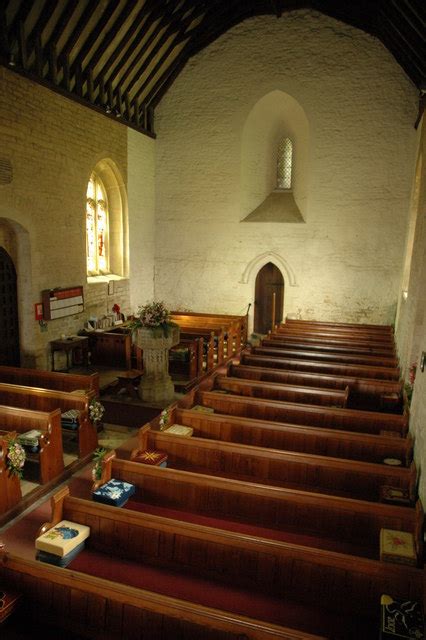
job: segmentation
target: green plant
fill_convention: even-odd
[[[22,479],[23,476],[23,469],[26,459],[26,454],[24,448],[19,444],[17,440],[13,439],[9,441],[7,456],[6,455],[7,463],[7,468],[10,475],[15,475]]]
[[[107,449],[101,447],[96,449],[93,454],[94,466],[92,470],[92,476],[93,480],[100,480],[102,475],[102,467],[103,459],[106,453],[107,453]]]
[[[163,302],[152,302],[138,308],[137,317],[130,325],[132,331],[142,327],[151,329],[154,336],[160,337],[164,336],[167,337],[172,329],[173,328],[179,326],[170,320],[170,313]]]
[[[159,424],[160,430],[161,431],[162,431],[168,426],[170,418],[170,413],[169,409],[165,408],[160,414]]]

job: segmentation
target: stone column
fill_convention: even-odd
[[[174,386],[168,371],[168,355],[170,348],[179,343],[179,327],[170,328],[168,336],[155,336],[152,330],[148,328],[143,327],[136,329],[135,344],[143,350],[143,373],[139,387],[139,396],[143,401],[148,402],[161,403],[174,401]]]

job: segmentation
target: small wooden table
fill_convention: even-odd
[[[54,355],[56,351],[61,351],[66,353],[67,363],[66,371],[69,371],[71,367],[76,363],[75,355],[79,352],[80,356],[78,362],[88,367],[89,342],[87,337],[76,336],[76,337],[54,340],[50,342],[52,366],[52,371],[56,371],[55,366],[55,359]]]

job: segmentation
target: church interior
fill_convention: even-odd
[[[189,640],[351,640],[423,638],[426,597],[423,506],[426,502],[426,341],[425,6],[418,0],[208,0],[4,0],[0,14],[0,637],[11,640],[32,638],[37,627],[45,638]],[[59,531],[60,551],[51,537]]]

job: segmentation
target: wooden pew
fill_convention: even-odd
[[[213,337],[213,366],[221,364],[224,362],[226,349],[226,333],[224,328],[219,326],[210,326],[208,327],[196,326],[196,324],[180,324],[180,335],[202,336],[206,342],[210,340],[209,336]]]
[[[24,594],[26,605],[25,611],[28,622],[28,635],[37,627],[45,629],[47,621],[56,628],[64,632],[64,638],[79,636],[87,638],[106,638],[115,640],[141,637],[141,633],[156,640],[169,640],[175,638],[198,640],[271,640],[324,640],[324,637],[280,626],[197,603],[164,595],[144,588],[138,588],[85,573],[56,567],[5,552],[0,569],[2,587]],[[64,602],[71,615],[64,615]]]
[[[393,340],[385,340],[378,338],[373,338],[353,336],[330,335],[326,333],[321,334],[299,331],[292,329],[281,329],[268,334],[268,339],[275,339],[282,342],[293,341],[302,342],[306,344],[314,344],[319,343],[332,346],[355,346],[377,348],[387,350],[395,351],[395,344]]]
[[[263,338],[261,344],[266,347],[280,347],[293,350],[304,350],[316,352],[369,355],[395,358],[395,350],[393,347],[373,346],[350,343],[336,342],[318,340],[316,341],[284,337],[283,339],[276,334],[272,334],[269,338]]]
[[[43,389],[9,384],[4,383],[0,383],[0,404],[12,407],[17,407],[45,412],[52,412],[59,408],[62,413],[70,409],[75,409],[80,412],[78,429],[73,433],[78,437],[79,456],[84,457],[91,453],[97,446],[97,434],[96,429],[89,417],[89,403],[95,396],[93,390],[84,395],[75,395],[71,393]]]
[[[320,493],[325,493],[375,502],[381,500],[381,488],[387,485],[408,491],[411,502],[415,502],[417,472],[414,462],[407,468],[393,467],[382,464],[367,463],[362,461],[345,460],[310,454],[302,454],[195,437],[186,438],[152,430],[146,425],[139,430],[138,450],[160,450],[168,452],[168,464],[173,468],[226,477],[239,480]]]
[[[400,438],[382,436],[316,427],[265,421],[215,413],[207,414],[187,409],[173,408],[170,414],[170,424],[177,423],[194,429],[194,436],[198,437],[276,449],[355,460],[362,460],[366,462],[381,463],[387,458],[400,460],[402,465],[408,468],[413,458],[413,442],[410,437]]]
[[[255,399],[241,396],[222,394],[212,391],[197,390],[193,403],[213,408],[218,413],[227,414],[272,421],[289,422],[296,424],[354,431],[379,435],[381,431],[395,432],[400,436],[404,437],[408,429],[408,414],[392,414],[331,407],[325,407],[262,399]]]
[[[131,361],[132,357],[132,338],[130,330],[122,330],[117,330],[88,333],[91,357],[91,361],[92,365],[112,366],[119,369],[131,369],[132,365]]]
[[[369,365],[375,367],[387,367],[396,369],[398,366],[398,359],[390,357],[349,354],[344,354],[320,352],[316,352],[308,350],[295,350],[277,347],[267,347],[263,345],[252,347],[252,353],[261,355],[292,358],[299,359],[348,364]]]
[[[18,476],[10,474],[7,467],[7,456],[9,443],[11,439],[15,439],[17,435],[15,431],[5,431],[1,428],[0,433],[0,515],[3,515],[19,503],[22,498],[20,480]]]
[[[181,327],[180,332],[180,339],[188,340],[193,339],[198,339],[202,340],[203,348],[203,358],[202,371],[204,374],[212,371],[216,364],[218,359],[218,354],[217,350],[220,343],[215,340],[215,334],[213,331],[200,329],[186,328],[184,331]]]
[[[171,311],[172,316],[177,324],[196,324],[201,327],[217,325],[225,328],[227,335],[227,358],[239,351],[247,343],[247,315],[241,316],[222,314],[214,314],[190,312],[183,312]]]
[[[332,322],[291,319],[287,319],[281,326],[285,327],[289,326],[302,328],[308,331],[311,331],[317,329],[329,329],[338,331],[359,332],[364,332],[394,337],[394,333],[391,325],[380,325],[374,324],[354,323]]]
[[[169,352],[169,372],[172,376],[177,375],[183,376],[189,380],[193,380],[203,375],[203,337],[194,337],[192,338],[181,338],[179,344],[171,348]]]
[[[402,412],[402,403],[403,381],[392,381],[352,376],[334,375],[300,371],[295,371],[270,367],[229,363],[226,374],[230,377],[279,383],[312,386],[331,389],[344,389],[349,386],[349,395],[347,406],[370,410],[386,410],[398,412]]]
[[[19,367],[14,367],[2,365],[0,368],[0,383],[21,384],[21,385],[70,392],[76,390],[94,391],[96,395],[99,395],[99,373],[94,373],[86,375],[78,374],[71,374]]]
[[[374,504],[363,501],[322,494],[291,490],[168,468],[166,469],[115,458],[115,452],[110,452],[103,460],[102,476],[98,484],[103,484],[113,478],[133,483],[136,487],[136,494],[127,503],[126,508],[240,532],[344,553],[379,559],[380,528],[386,528],[413,533],[419,563],[422,557],[422,530],[424,517],[420,501],[412,508],[383,504]]]
[[[398,381],[400,378],[400,368],[379,367],[364,365],[336,363],[330,363],[312,360],[299,360],[294,357],[281,357],[262,355],[253,352],[253,350],[245,350],[241,355],[240,362],[243,364],[296,371],[303,371],[328,374],[339,376],[350,376]]]
[[[398,595],[402,593],[413,599],[421,600],[423,593],[423,572],[417,568],[405,567],[304,546],[265,539],[112,507],[68,496],[64,496],[51,521],[41,528],[44,532],[62,518],[91,526],[91,533],[86,547],[70,565],[71,570],[90,573],[95,572],[98,577],[111,575],[109,565],[122,566],[121,580],[139,587],[149,588],[149,582],[161,592],[174,589],[167,574],[177,575],[184,580],[187,590],[193,580],[192,599],[196,598],[211,606],[214,595],[212,582],[223,589],[217,600],[227,609],[242,615],[253,615],[258,598],[271,605],[267,614],[264,610],[263,619],[268,623],[286,625],[293,603],[300,603],[302,607],[293,626],[307,632],[321,633],[327,637],[341,637],[345,629],[352,629],[355,621],[362,638],[370,636],[372,626],[378,628],[380,596],[391,586]],[[239,603],[235,602],[235,595],[243,589],[243,597]]]
[[[35,429],[41,432],[39,440],[39,450],[36,454],[27,452],[27,459],[36,461],[39,465],[39,480],[42,485],[49,482],[61,474],[64,469],[61,420],[61,412],[59,408],[49,412],[37,411],[21,408],[6,406],[2,405],[0,408],[0,428],[7,431],[19,434]]]
[[[217,391],[221,390],[231,394],[251,397],[303,403],[324,406],[330,406],[345,407],[348,399],[349,391],[348,386],[343,390],[337,390],[278,383],[234,378],[223,375],[216,375],[203,385],[202,389]]]

